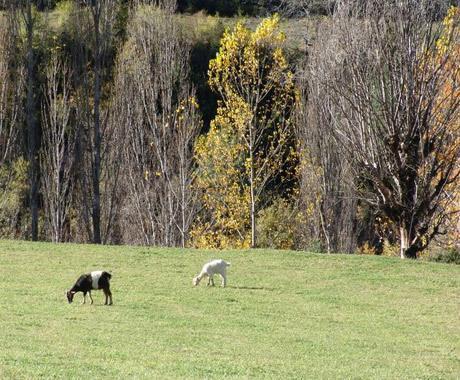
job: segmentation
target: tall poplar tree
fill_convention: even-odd
[[[280,176],[286,161],[290,159],[290,147],[292,147],[292,130],[290,120],[290,115],[294,99],[293,77],[283,51],[285,36],[279,30],[279,17],[275,15],[262,21],[254,32],[239,22],[233,31],[226,31],[221,41],[220,48],[216,58],[209,63],[209,86],[220,95],[216,119],[211,124],[211,130],[196,146],[196,157],[199,167],[197,186],[204,190],[204,204],[210,215],[211,224],[201,226],[212,235],[234,235],[237,245],[249,245],[254,248],[257,244],[256,227],[257,215],[265,201],[268,188],[272,188],[281,181]],[[245,235],[248,226],[249,237]]]

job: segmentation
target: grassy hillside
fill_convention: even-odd
[[[0,241],[0,378],[229,378],[338,378],[413,379],[456,378],[460,372],[460,337],[459,314],[460,266],[399,260],[386,258],[271,251],[243,251],[205,252],[168,249],[79,245],[70,245]],[[102,292],[94,292],[95,305],[80,305],[81,294],[77,295],[73,304],[67,304],[64,293],[81,273],[100,268],[112,270],[113,307],[103,306]],[[207,259],[220,257],[231,261],[228,288],[192,287],[191,280]]]

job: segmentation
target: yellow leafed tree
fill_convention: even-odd
[[[440,66],[444,72],[444,85],[438,97],[436,106],[443,110],[443,115],[450,113],[453,104],[459,102],[460,96],[460,32],[459,28],[460,22],[460,8],[456,7],[451,7],[447,15],[443,21],[443,31],[436,45],[436,50],[433,59],[434,64]],[[460,241],[460,221],[459,217],[460,207],[460,185],[458,179],[460,176],[460,168],[457,164],[450,176],[458,180],[452,180],[445,190],[450,195],[446,199],[445,207],[447,211],[448,241],[448,245],[458,245]],[[449,125],[447,132],[450,136],[449,137],[453,142],[443,154],[445,160],[452,160],[460,152],[460,118],[454,116]]]
[[[279,17],[275,15],[262,21],[256,30],[252,31],[239,22],[233,31],[225,31],[217,57],[211,61],[208,74],[210,87],[220,95],[216,119],[212,121],[209,133],[201,138],[196,146],[195,155],[198,165],[197,179],[195,185],[202,190],[205,213],[195,226],[193,236],[195,245],[213,247],[256,247],[256,219],[261,203],[267,199],[265,194],[268,187],[280,182],[287,163],[293,159],[293,135],[290,120],[290,115],[294,100],[294,90],[293,77],[282,49],[285,37],[279,30]]]

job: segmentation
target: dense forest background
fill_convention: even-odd
[[[106,0],[23,0],[3,2],[0,15],[0,237],[37,240],[223,248],[267,247],[316,251],[395,255],[414,258],[427,251],[458,255],[459,236],[460,84],[459,12],[453,1],[380,1],[282,0],[183,0],[177,1]]]

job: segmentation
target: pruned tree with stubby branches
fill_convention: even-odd
[[[330,30],[336,52],[333,60],[323,60],[318,70],[325,72],[326,101],[330,102],[330,127],[353,171],[356,194],[378,210],[391,222],[400,241],[400,254],[402,258],[416,258],[419,252],[425,249],[433,238],[441,233],[449,200],[448,187],[457,181],[460,152],[458,141],[458,128],[453,127],[460,117],[459,76],[458,56],[458,13],[453,13],[450,22],[440,23],[434,21],[432,9],[415,1],[405,0],[397,3],[384,3],[377,1],[368,1],[355,7],[356,3],[350,2],[341,6],[334,16]],[[439,44],[445,34],[447,36],[441,49]]]

